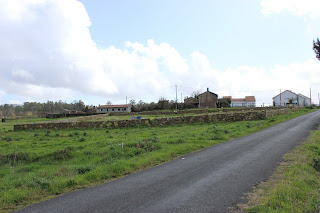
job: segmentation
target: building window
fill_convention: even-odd
[[[126,111],[126,108],[123,108],[124,111]]]
[[[118,111],[120,111],[120,108],[118,108]]]
[[[112,108],[112,111],[114,111],[114,108]]]
[[[103,109],[100,110],[103,111]]]

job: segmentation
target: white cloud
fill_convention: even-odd
[[[118,96],[122,94],[132,95],[154,90],[177,83],[182,83],[190,71],[187,60],[182,57],[178,51],[166,43],[157,44],[152,40],[147,41],[146,45],[138,43],[127,42],[124,49],[119,49],[112,47],[104,49],[98,48],[92,39],[88,27],[92,24],[83,5],[75,0],[28,0],[24,1],[14,0],[0,0],[0,68],[1,76],[0,83],[2,88],[8,94],[22,95],[37,98],[47,97],[52,98],[53,93],[65,97],[66,93],[71,95],[70,90],[90,95],[103,96]]]
[[[265,14],[270,14],[274,13],[278,14],[284,11],[286,11],[296,16],[307,16],[313,19],[318,18],[320,17],[320,1],[318,0],[262,0],[261,3],[262,8],[262,12]]]
[[[26,94],[37,97],[47,91],[49,96],[51,91],[62,92],[62,88],[78,91],[89,94],[104,95],[116,92],[117,88],[108,76],[105,75],[102,59],[100,55],[100,51],[96,46],[92,39],[88,28],[91,24],[87,13],[84,7],[81,3],[74,0],[29,0],[25,1],[13,0],[8,1],[0,0],[0,62],[1,76],[0,83],[2,87],[7,93]],[[21,91],[16,88],[12,88],[11,84],[16,84],[20,85]],[[24,86],[30,89],[27,93],[23,90]],[[44,92],[38,92],[42,88]]]

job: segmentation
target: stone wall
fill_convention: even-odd
[[[194,109],[185,110],[171,111],[147,111],[141,112],[121,113],[110,113],[110,116],[133,115],[162,115],[181,114],[200,114],[209,113],[228,112],[235,112],[253,111],[272,110],[282,109],[284,107],[255,107],[253,108],[214,108]]]
[[[18,125],[14,125],[14,130],[23,130],[46,129],[58,129],[81,128],[114,128],[137,127],[164,126],[170,125],[183,124],[188,124],[205,123],[223,121],[244,121],[265,119],[272,116],[280,114],[286,114],[290,112],[290,108],[282,108],[282,109],[263,111],[230,112],[224,113],[218,113],[201,115],[189,116],[172,117],[164,118],[148,119],[130,120],[106,121],[77,122],[45,123],[26,124]]]
[[[266,118],[266,111],[254,111],[252,112],[245,112],[237,113],[239,112],[231,113],[221,113],[191,116],[172,117],[166,118],[147,119],[131,120],[107,121],[78,122],[52,123],[40,123],[30,124],[14,125],[14,130],[22,130],[45,129],[57,129],[80,128],[115,128],[147,126],[162,126],[178,124],[183,124],[204,123],[222,121],[231,121],[254,120],[262,119]]]

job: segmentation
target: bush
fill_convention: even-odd
[[[84,174],[92,170],[91,169],[89,166],[82,166],[77,168],[76,169],[77,174]]]
[[[13,139],[9,136],[4,137],[2,138],[4,141],[11,142]]]

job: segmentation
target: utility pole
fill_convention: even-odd
[[[127,104],[127,95],[126,97],[126,106]]]
[[[176,111],[177,109],[177,85],[175,85],[176,89]]]
[[[182,102],[182,92],[181,94],[181,104]]]
[[[310,89],[310,107],[311,105],[311,87]]]
[[[320,100],[319,93],[318,91],[318,95],[319,107],[320,105]]]
[[[280,107],[281,105],[281,88],[280,90]]]

